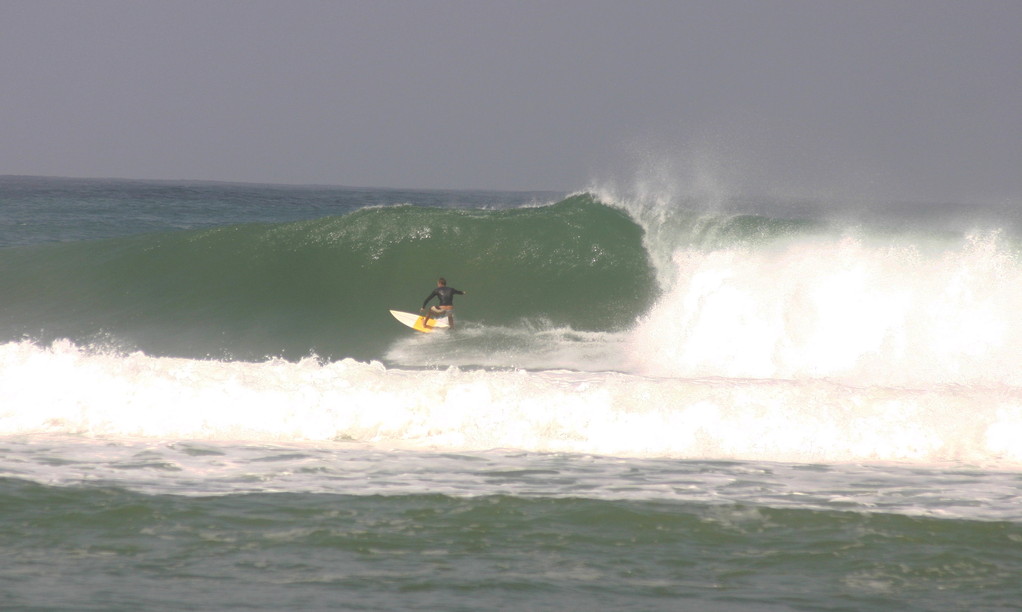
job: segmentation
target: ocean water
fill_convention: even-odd
[[[1022,604],[1022,215],[1008,205],[744,199],[596,188],[572,194],[394,190],[0,176],[0,610],[1017,610]],[[416,334],[390,317],[388,309],[416,311],[440,275],[467,294],[456,298],[458,328],[448,333]]]

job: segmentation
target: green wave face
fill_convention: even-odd
[[[628,326],[651,305],[657,294],[655,275],[643,245],[643,231],[624,214],[582,194],[546,207],[492,210],[400,206],[362,209],[351,214],[283,224],[240,225],[95,241],[0,250],[0,290],[9,298],[0,319],[0,332],[7,340],[26,336],[45,341],[63,337],[79,342],[109,343],[155,355],[255,359],[273,356],[295,359],[314,354],[327,358],[379,359],[390,342],[408,332],[389,317],[388,309],[417,311],[440,275],[468,294],[455,298],[459,320],[478,325],[512,326],[532,320],[579,330],[617,330]]]

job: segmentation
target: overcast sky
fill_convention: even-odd
[[[534,1],[0,0],[0,174],[210,180],[387,187],[573,190],[660,173],[678,181],[710,182],[732,192],[953,201],[1022,201],[1022,0],[878,0]]]

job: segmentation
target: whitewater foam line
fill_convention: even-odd
[[[25,342],[0,345],[0,435],[62,434],[109,438],[284,442],[345,441],[395,448],[464,451],[503,448],[616,456],[821,462],[952,462],[1022,468],[1022,389],[941,387],[924,390],[849,387],[823,381],[687,380],[660,379],[608,373],[430,370],[402,370],[347,359],[335,363],[270,361],[259,363],[225,362],[97,353],[63,341],[46,348]]]

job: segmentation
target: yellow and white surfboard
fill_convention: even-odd
[[[393,310],[389,311],[398,321],[411,328],[417,331],[425,333],[430,333],[438,329],[445,329],[449,326],[446,316],[436,319],[429,319],[427,324],[427,318],[423,316],[411,313]]]

